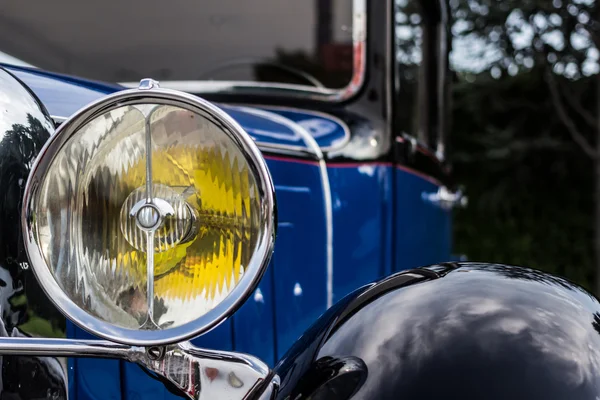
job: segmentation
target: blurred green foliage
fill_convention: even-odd
[[[600,108],[597,94],[600,80],[600,1],[593,0],[448,0],[450,64],[453,86],[451,92],[451,131],[450,156],[456,181],[464,186],[469,199],[469,207],[455,213],[455,251],[471,260],[496,262],[529,266],[561,275],[592,290],[595,286],[594,216],[595,164],[590,155],[597,153],[600,124]],[[419,94],[414,88],[421,83],[422,47],[426,39],[421,28],[429,19],[422,17],[434,3],[416,0],[396,0],[396,37],[401,86],[410,93]],[[417,136],[417,128],[408,133]]]
[[[468,208],[455,212],[455,250],[468,256],[470,260],[498,262],[528,266],[559,274],[592,290],[594,277],[593,234],[593,163],[570,138],[554,109],[541,66],[516,75],[495,79],[484,73],[471,83],[464,81],[455,84],[453,92],[453,151],[452,158],[457,181],[465,186],[470,203]],[[570,86],[590,87],[596,77],[569,82]]]

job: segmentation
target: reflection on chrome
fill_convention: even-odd
[[[269,369],[262,361],[252,356],[236,353],[199,349],[187,342],[162,348],[147,348],[115,344],[109,341],[29,338],[1,338],[0,343],[0,355],[11,355],[44,357],[48,356],[73,357],[116,358],[136,363],[161,376],[178,388],[189,398],[198,400],[230,398],[243,399],[253,392],[259,390],[259,385],[269,375]]]
[[[436,206],[446,211],[452,210],[453,208],[458,207],[465,208],[468,204],[468,199],[460,189],[454,192],[450,191],[446,186],[440,186],[437,192],[431,193],[427,192],[423,192],[421,196],[423,200]]]

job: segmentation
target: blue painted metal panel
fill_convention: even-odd
[[[109,93],[115,92],[115,89],[105,88],[102,90],[85,86],[62,80],[53,79],[42,73],[38,73],[27,70],[10,68],[10,71],[29,86],[36,94],[44,104],[51,115],[68,117],[89,103],[95,101]]]
[[[319,169],[316,164],[287,162],[269,160],[269,166],[275,183],[278,206],[278,231],[274,254],[273,273],[275,297],[275,323],[277,335],[276,348],[276,356],[280,357],[326,308],[326,272],[324,267],[326,262],[325,221],[325,211]]]
[[[334,251],[333,301],[334,303],[353,290],[389,273],[389,257],[391,242],[390,228],[391,224],[390,218],[392,195],[391,189],[392,169],[389,165],[374,164],[335,166],[328,168],[332,197],[334,229],[333,247]]]
[[[337,147],[342,145],[349,140],[349,131],[341,122],[336,119],[320,113],[316,113],[308,111],[279,108],[263,107],[264,109],[282,116],[298,124],[309,132],[321,148]],[[299,146],[304,146],[302,138],[298,137],[295,144]]]
[[[261,359],[270,366],[274,366],[277,360],[275,354],[276,343],[274,309],[275,305],[275,290],[273,277],[274,267],[274,263],[271,262],[257,289],[235,315],[233,319],[233,334],[234,332],[233,346],[235,351],[251,354]]]
[[[69,359],[69,367],[72,367],[72,373],[69,374],[69,378],[74,377],[74,382],[69,387],[69,396],[80,400],[89,399],[121,399],[122,392],[120,372],[120,360],[81,359]],[[80,329],[75,327],[72,323],[68,322],[67,333],[78,339],[94,339],[95,337]]]
[[[124,390],[123,395],[123,400],[160,399],[177,398],[166,390],[164,384],[157,380],[151,378],[138,366],[134,364],[122,361],[121,366]]]
[[[123,89],[123,86],[117,84],[94,80],[60,73],[52,72],[33,67],[17,66],[8,64],[0,63],[0,67],[3,67],[12,71],[19,71],[45,77],[49,80],[67,83],[78,86],[101,92],[105,92],[108,93]]]
[[[450,260],[451,256],[451,212],[443,210],[437,206],[423,199],[422,193],[436,193],[439,187],[437,183],[429,180],[420,175],[405,169],[396,169],[396,176],[397,203],[395,221],[396,232],[395,247],[396,260],[394,264],[396,270],[402,270]]]
[[[234,107],[221,104],[219,106],[238,122],[256,142],[272,145],[281,145],[294,146],[305,149],[305,145],[300,135],[289,126],[269,118],[265,114],[259,115],[244,111],[249,107]]]
[[[95,82],[28,68],[14,67],[8,67],[8,69],[29,86],[43,102],[51,115],[65,117],[70,116],[78,110],[91,102],[95,101],[107,94],[124,89],[115,85],[105,85]],[[245,112],[243,108],[225,105],[218,105],[234,119],[258,142],[273,145],[291,145],[306,148],[305,144],[301,137],[290,127],[267,117]],[[342,128],[338,123],[334,129],[329,121],[323,118],[319,120],[311,119],[306,116],[302,117],[294,114],[306,124],[310,124],[314,128],[321,127],[321,130],[328,129],[333,129],[333,131],[319,140],[332,141],[338,137]]]
[[[274,258],[259,287],[234,318],[193,342],[199,347],[247,352],[255,355],[272,365],[326,308],[326,224],[321,177],[317,163],[270,158],[267,161],[276,186],[279,223]],[[357,287],[391,272],[450,259],[451,215],[422,199],[422,192],[436,192],[437,184],[408,170],[397,169],[387,164],[328,165],[333,207],[333,297],[335,301]],[[72,398],[170,399],[175,397],[138,367],[118,360],[69,360],[70,394]],[[119,87],[22,68],[11,68],[15,73],[36,92],[52,114],[66,116]],[[302,140],[287,126],[265,116],[254,115],[235,107],[221,106],[258,141],[276,144],[304,145]],[[344,128],[333,119],[309,112],[278,109],[269,109],[307,129],[323,148],[338,144],[345,138]],[[69,323],[67,330],[69,337],[86,338],[91,336]]]

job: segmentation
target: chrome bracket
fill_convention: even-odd
[[[149,78],[143,78],[145,79],[141,79],[138,86],[138,90],[149,90],[153,89],[160,88],[160,83],[157,81],[153,79]]]
[[[449,211],[457,207],[465,208],[468,204],[468,199],[460,189],[454,192],[450,191],[446,186],[440,186],[437,192],[429,193],[431,192],[424,192],[420,195],[424,201],[432,204],[442,209],[442,210]]]
[[[162,348],[152,347],[148,349],[143,347],[124,345],[102,340],[86,340],[1,337],[0,342],[0,355],[47,357],[74,357],[117,358],[136,363],[167,380],[180,390],[182,394],[193,400],[218,399],[244,399],[258,391],[270,372],[266,364],[255,357],[240,353],[209,350],[198,348],[187,341]]]

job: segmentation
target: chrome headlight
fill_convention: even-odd
[[[252,140],[237,123],[217,107],[197,97],[148,85],[146,89],[122,91],[107,97],[81,110],[62,125],[41,152],[27,183],[23,208],[23,228],[28,256],[37,278],[51,300],[72,320],[83,328],[101,337],[126,344],[151,345],[180,341],[211,329],[236,310],[255,287],[266,268],[274,240],[274,198],[272,182],[263,158]]]

